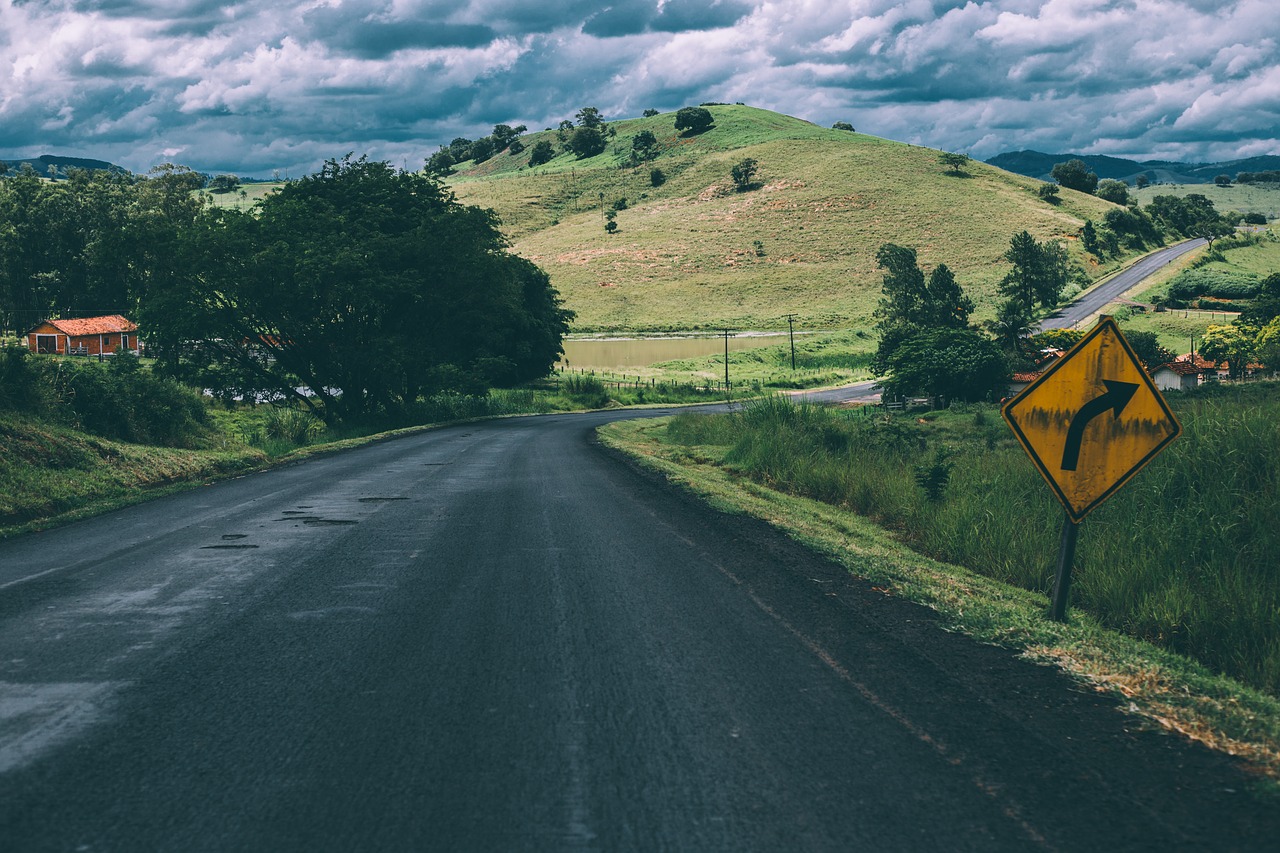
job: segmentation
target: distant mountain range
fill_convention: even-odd
[[[1073,159],[1082,160],[1099,178],[1121,180],[1132,184],[1139,175],[1144,175],[1153,183],[1213,183],[1217,176],[1226,174],[1234,180],[1238,172],[1256,172],[1280,170],[1280,156],[1270,155],[1216,163],[1190,163],[1157,160],[1139,161],[1099,155],[1054,154],[1026,150],[999,154],[984,162],[1007,171],[1047,181],[1052,180],[1052,170],[1055,165]]]
[[[128,172],[123,167],[101,160],[50,155],[42,155],[35,158],[0,160],[7,168],[9,172],[15,172],[21,169],[24,164],[28,165],[43,177],[50,177],[50,167],[54,170],[53,177],[65,179],[67,170],[71,168],[90,170],[103,170],[119,172]]]

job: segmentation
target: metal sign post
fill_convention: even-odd
[[[1070,515],[1065,515],[1061,534],[1057,568],[1053,590],[1050,616],[1054,621],[1065,622],[1071,575],[1079,529],[1079,524],[1071,519]]]

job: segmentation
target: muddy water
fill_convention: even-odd
[[[690,337],[566,340],[563,345],[565,353],[560,363],[577,368],[597,368],[606,369],[635,368],[665,361],[723,354],[725,344],[723,336],[709,337]],[[729,340],[729,350],[734,351],[788,343],[788,338],[785,334],[731,336]]]

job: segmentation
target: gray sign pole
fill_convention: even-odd
[[[1058,622],[1066,622],[1066,611],[1070,585],[1071,575],[1079,529],[1079,524],[1071,519],[1070,515],[1065,515],[1061,535],[1056,576],[1052,594],[1051,619]]]

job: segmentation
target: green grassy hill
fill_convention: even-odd
[[[578,319],[574,331],[629,331],[718,328],[785,329],[785,314],[794,313],[807,328],[868,327],[882,281],[873,256],[882,243],[893,242],[916,248],[925,269],[946,262],[978,305],[979,318],[992,314],[996,284],[1006,271],[1002,257],[1011,236],[1024,228],[1040,239],[1064,239],[1072,258],[1093,279],[1110,270],[1086,259],[1075,236],[1086,218],[1100,220],[1112,204],[1065,189],[1058,204],[1047,204],[1035,194],[1040,182],[973,161],[958,175],[946,172],[934,150],[816,125],[794,118],[746,106],[713,106],[714,127],[690,138],[674,131],[674,113],[612,122],[613,136],[605,153],[581,161],[568,152],[537,168],[528,167],[529,152],[541,138],[556,142],[554,130],[525,135],[522,154],[501,153],[480,164],[462,163],[450,182],[460,200],[497,210],[515,251],[544,267]],[[657,157],[636,167],[626,165],[636,133],[648,129],[660,140]],[[757,190],[735,192],[729,169],[747,156],[758,160]],[[625,197],[627,207],[617,213],[618,233],[606,234],[602,209]],[[660,168],[668,180],[654,188],[649,173]]]

